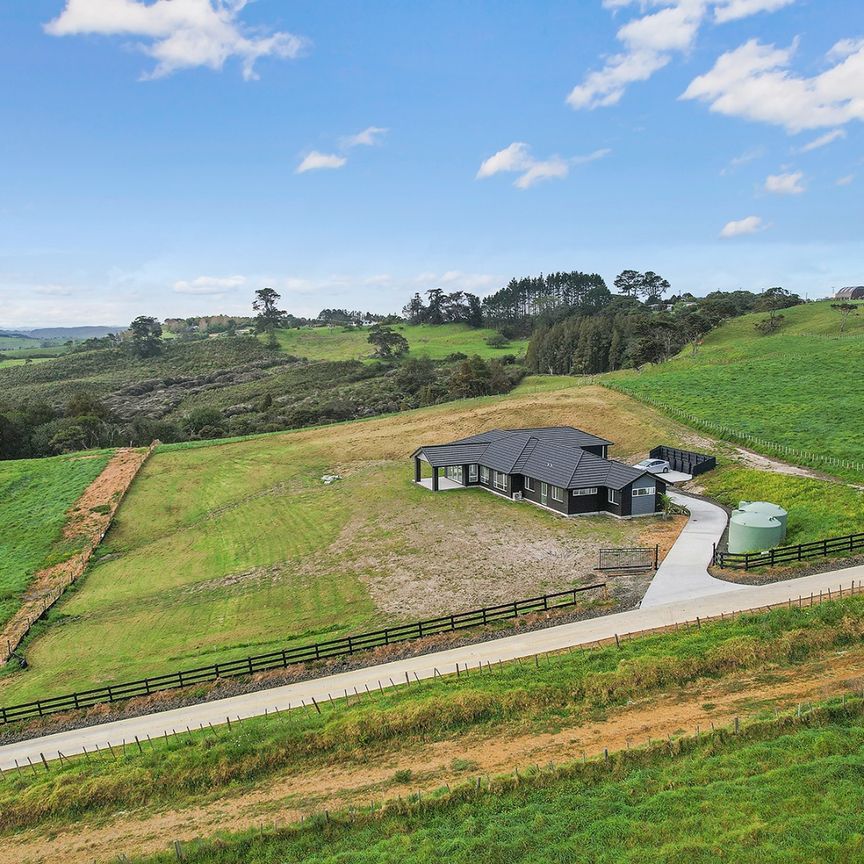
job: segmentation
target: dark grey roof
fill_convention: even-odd
[[[545,427],[509,430],[492,430],[446,444],[421,447],[413,455],[422,455],[434,467],[444,467],[449,465],[475,463],[508,474],[520,474],[564,488],[584,488],[598,486],[620,489],[647,473],[615,461],[602,458],[584,450],[583,446],[610,444],[611,442],[572,427]]]

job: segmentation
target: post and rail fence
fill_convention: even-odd
[[[803,561],[819,557],[826,557],[864,549],[864,532],[831,538],[796,545],[780,547],[762,552],[746,553],[734,553],[718,550],[715,543],[711,564],[724,568],[749,570],[756,568]]]
[[[584,592],[606,588],[606,583],[602,582],[541,596],[391,627],[375,631],[180,671],[0,708],[0,725],[92,706],[146,696],[159,692],[270,670],[281,669],[296,664],[352,655],[358,652],[425,637],[513,619],[528,614],[555,610],[575,606]]]

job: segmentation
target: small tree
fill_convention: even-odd
[[[157,318],[146,316],[140,316],[130,323],[129,336],[133,352],[141,359],[159,354],[162,349],[162,328]]]
[[[857,315],[858,311],[858,307],[855,303],[841,302],[837,303],[831,304],[831,308],[837,311],[840,315],[840,333],[844,332],[847,323],[852,315]]]
[[[376,347],[375,356],[382,358],[398,357],[404,355],[409,349],[409,344],[405,338],[388,327],[377,324],[369,330],[368,342]]]
[[[639,293],[648,300],[658,300],[671,287],[669,281],[652,271],[646,271],[641,277],[639,289]]]
[[[277,344],[275,332],[285,321],[288,313],[277,308],[277,303],[282,297],[272,287],[265,287],[255,291],[255,298],[252,304],[253,309],[257,312],[255,319],[256,332],[267,334],[269,345],[274,348]]]
[[[505,335],[500,332],[495,332],[485,339],[485,342],[489,347],[497,349],[503,349],[509,345],[509,341]]]

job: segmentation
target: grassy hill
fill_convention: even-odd
[[[419,325],[393,325],[392,329],[402,335],[409,342],[409,355],[414,356],[424,356],[434,359],[442,359],[453,353],[463,353],[470,356],[477,355],[488,359],[507,354],[524,354],[528,343],[528,339],[515,339],[503,348],[492,348],[484,341],[496,331],[483,328],[475,330],[463,324],[447,324],[439,326]],[[368,330],[354,328],[347,330],[342,327],[282,329],[277,334],[280,348],[287,353],[313,360],[343,360],[364,359],[370,357],[374,350],[368,342]]]
[[[107,464],[110,453],[83,453],[46,459],[11,461],[0,461],[0,624],[4,623],[18,607],[18,601],[34,572],[46,566],[63,560],[75,551],[62,542],[61,535],[66,512]]]
[[[637,398],[652,400],[674,414],[730,439],[752,444],[754,449],[790,456],[790,460],[859,479],[864,475],[864,385],[864,314],[852,319],[843,335],[839,334],[840,318],[827,301],[783,310],[783,326],[774,335],[760,336],[753,326],[766,314],[747,315],[729,322],[708,335],[695,356],[687,349],[671,361],[638,372],[618,373],[608,376],[607,383]],[[860,463],[863,468],[850,471],[819,456]],[[747,436],[754,436],[762,441],[750,441]]]
[[[268,650],[273,647],[334,637],[387,621],[410,620],[563,589],[592,578],[598,545],[636,545],[654,521],[621,522],[599,516],[567,521],[528,505],[517,506],[477,489],[434,495],[411,484],[413,467],[407,457],[417,446],[505,425],[571,424],[615,438],[619,458],[640,458],[655,441],[683,442],[680,427],[638,403],[595,387],[533,393],[529,391],[510,397],[469,400],[377,419],[218,444],[163,446],[143,468],[100,550],[103,559],[49,617],[49,623],[27,648],[30,670],[1,680],[0,698],[5,704],[39,694],[146,675]],[[329,487],[320,478],[335,471],[343,478]]]

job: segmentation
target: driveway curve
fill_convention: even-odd
[[[708,568],[712,560],[714,545],[720,541],[728,520],[726,512],[716,504],[671,489],[668,494],[675,504],[687,507],[690,513],[690,519],[660,566],[640,604],[640,608],[648,608],[680,600],[688,600],[719,593],[731,592],[747,587],[717,579],[709,574]]]

